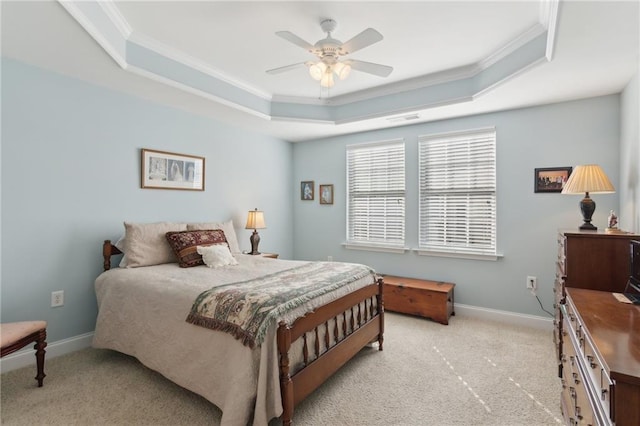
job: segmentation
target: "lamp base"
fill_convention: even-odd
[[[596,231],[597,227],[591,224],[592,216],[594,212],[596,207],[596,203],[589,197],[589,193],[586,191],[585,198],[580,201],[580,208],[583,218],[584,223],[581,225],[579,229],[582,230]]]
[[[258,251],[258,245],[260,241],[260,237],[256,229],[255,231],[255,228],[250,238],[251,245],[252,251],[248,254],[253,255],[258,255],[262,254]]]
[[[598,228],[597,227],[590,223],[585,222],[578,228],[581,230],[586,230],[597,231]]]

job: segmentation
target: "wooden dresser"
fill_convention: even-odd
[[[625,233],[607,233],[603,231],[595,231],[561,230],[558,234],[558,250],[555,285],[553,290],[555,294],[554,306],[555,312],[554,327],[555,325],[554,338],[558,360],[558,375],[562,378],[562,365],[561,361],[562,349],[562,316],[561,305],[565,302],[566,293],[565,288],[570,287],[615,292],[623,291],[629,276],[629,258],[630,240],[640,239],[640,235]]]
[[[561,307],[563,322],[563,338],[561,343],[562,357],[562,381],[561,408],[566,425],[599,425],[640,426],[640,306],[627,304],[617,301],[611,292],[572,288],[566,288],[566,302]]]

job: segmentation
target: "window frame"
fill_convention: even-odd
[[[405,246],[406,238],[406,148],[404,138],[395,138],[387,140],[346,145],[346,153],[346,241],[343,245],[345,248],[363,250],[399,253],[408,250]],[[382,191],[382,197],[397,198],[402,198],[402,206],[398,209],[402,212],[399,220],[397,215],[394,220],[389,221],[387,216],[374,216],[374,218],[385,220],[381,226],[385,235],[389,227],[393,230],[390,240],[385,238],[354,238],[355,232],[352,215],[353,199],[358,198],[367,198],[367,196],[353,197],[353,183],[350,176],[353,167],[351,155],[359,151],[370,151],[381,148],[386,148],[395,152],[390,152],[397,160],[401,159],[401,164],[392,164],[393,167],[400,167],[401,173],[385,177],[393,180],[391,184],[392,188]],[[390,200],[384,200],[381,209],[385,209]],[[379,161],[384,154],[378,156],[372,161]],[[375,233],[380,234],[380,224]],[[371,219],[371,215],[366,214],[367,220]],[[367,192],[379,192],[382,190],[372,190]],[[380,195],[372,196],[368,198],[376,198]],[[396,229],[400,224],[400,232]],[[386,164],[388,173],[389,164]],[[366,184],[371,185],[372,181]],[[396,151],[400,150],[401,154]]]
[[[418,248],[414,250],[419,254],[424,255],[491,260],[496,260],[502,256],[498,253],[497,232],[497,135],[495,126],[476,129],[418,136]],[[427,155],[425,146],[431,142],[446,145],[443,152],[451,148],[448,144],[455,143],[459,148],[466,144],[466,156],[471,153],[470,144],[472,139],[488,140],[491,146],[481,152],[492,156],[486,161],[493,166],[491,170],[484,170],[477,174],[470,174],[468,168],[461,174],[456,174],[455,166],[441,169],[443,174],[454,182],[457,189],[442,189],[430,191],[425,188],[426,160],[423,156]],[[443,237],[429,240],[429,228],[433,229],[435,223],[429,221],[428,214],[424,210],[429,191],[433,198],[439,195],[443,202],[442,206],[450,204],[461,209],[466,202],[465,220],[460,220],[460,216],[451,215],[449,220],[444,212],[440,213],[444,223],[435,229],[441,232]],[[465,187],[457,182],[466,177],[467,181],[472,178],[475,183]],[[469,210],[481,213],[482,219],[474,220]],[[448,226],[454,228],[458,226],[451,234],[456,236],[451,237],[445,236]],[[475,188],[478,177],[482,178],[483,185],[488,186]],[[489,218],[483,217],[482,212],[488,208]],[[467,162],[477,164],[478,159],[472,159]],[[474,247],[473,239],[482,242]],[[480,226],[480,230],[472,231],[475,227],[470,225]],[[489,201],[489,207],[485,208],[482,204]],[[455,159],[461,159],[463,155],[456,155]],[[459,239],[458,243],[450,243],[454,239]],[[467,224],[464,233],[460,230]],[[457,203],[449,200],[457,198]],[[466,238],[466,244],[460,241]],[[446,206],[439,209],[446,210]],[[482,223],[487,221],[488,225]],[[449,242],[445,241],[449,237]]]

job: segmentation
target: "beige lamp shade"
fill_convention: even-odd
[[[245,229],[262,229],[266,228],[263,211],[256,210],[249,211],[246,224]]]
[[[592,164],[587,165],[580,165],[576,166],[562,189],[562,194],[586,194],[579,204],[582,214],[584,223],[580,227],[581,230],[595,231],[597,227],[591,223],[593,214],[597,204],[590,198],[589,193],[614,193],[615,189],[602,169],[598,165]]]
[[[600,166],[593,164],[587,165],[579,165],[575,167],[569,178],[563,187],[562,194],[604,193],[614,193],[615,189],[609,179]]]

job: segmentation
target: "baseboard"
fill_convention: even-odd
[[[461,304],[456,303],[454,307],[456,315],[485,319],[503,323],[533,328],[543,330],[553,330],[553,319],[548,317],[544,317],[518,313],[474,306]]]
[[[90,347],[92,343],[94,332],[84,334],[80,335],[47,344],[45,358],[46,360],[70,353],[79,350]],[[30,344],[24,349],[16,352],[0,359],[0,373],[3,373],[31,365],[35,365],[35,351]],[[45,373],[46,371],[46,361],[45,363]]]

